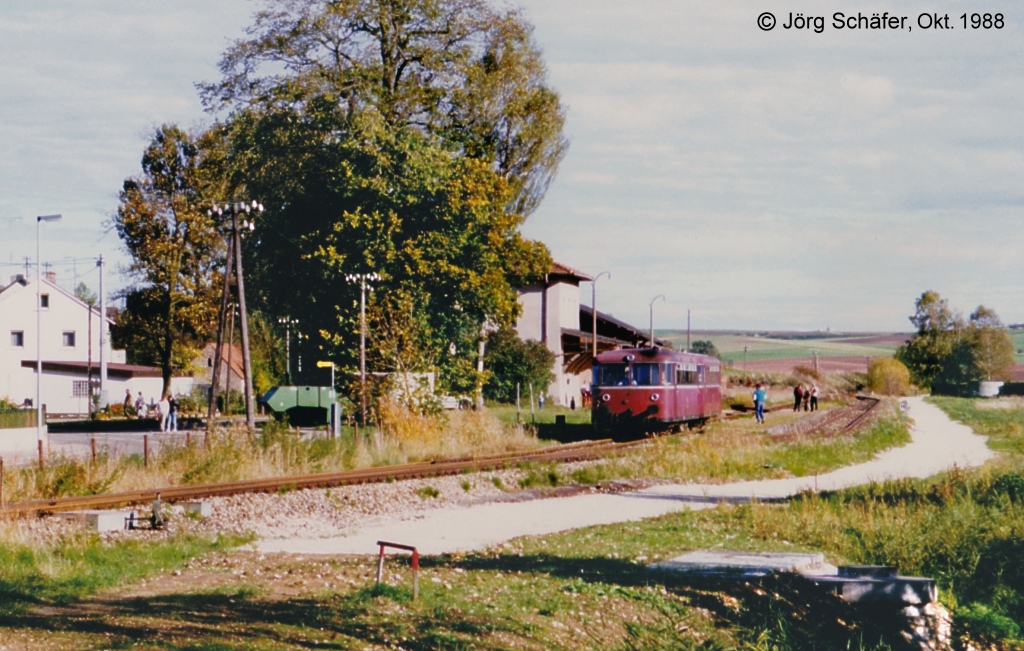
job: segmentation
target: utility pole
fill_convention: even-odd
[[[366,328],[365,306],[367,289],[372,290],[372,286],[367,286],[367,281],[381,281],[381,275],[375,273],[351,274],[346,276],[347,282],[360,282],[360,378],[361,412],[362,425],[366,425],[367,419],[366,368],[365,342]]]
[[[104,288],[104,260],[101,254],[96,262],[99,272],[99,300],[100,320],[99,343],[100,385],[100,407],[106,407],[109,399],[107,378],[108,372],[107,361],[108,329],[106,315],[106,298]]]
[[[207,424],[208,431],[212,428],[213,414],[215,408],[223,354],[224,332],[227,326],[230,301],[230,278],[234,271],[241,331],[247,427],[251,433],[255,428],[255,410],[252,381],[252,371],[246,305],[245,301],[241,243],[242,230],[254,231],[255,223],[249,219],[263,212],[263,205],[254,200],[222,206],[215,206],[208,211],[208,215],[223,216],[226,212],[230,217],[230,227],[225,269],[223,290],[214,355],[214,364]],[[245,216],[240,224],[239,215]],[[225,400],[225,412],[227,407],[227,400]]]
[[[290,329],[292,325],[298,325],[298,320],[286,315],[286,316],[278,318],[278,323],[285,326],[286,330],[286,384],[293,384],[291,372],[290,337]]]

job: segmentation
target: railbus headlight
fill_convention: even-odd
[[[610,394],[605,393],[601,395],[601,401],[604,402],[609,402],[611,397]]]
[[[660,397],[658,393],[652,393],[650,396],[650,400],[655,402],[659,400],[659,396]]]

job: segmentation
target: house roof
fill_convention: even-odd
[[[223,364],[225,364],[233,375],[239,378],[244,377],[244,365],[243,354],[239,346],[234,344],[222,344],[221,349],[221,359]],[[213,359],[216,347],[215,342],[210,342],[204,348],[202,354],[202,359]]]
[[[548,274],[550,276],[555,276],[571,278],[581,281],[593,281],[592,277],[585,273],[569,266],[555,261],[554,260]]]
[[[100,368],[98,362],[64,361],[47,361],[43,360],[42,365],[43,372],[79,374],[87,377],[91,368],[93,374],[99,376]],[[163,377],[160,367],[155,367],[111,362],[107,364],[108,377],[114,377],[128,379],[139,377]],[[35,369],[37,364],[36,360],[22,360],[21,367]]]
[[[43,276],[41,280],[43,286],[48,287],[52,290],[60,293],[84,309],[98,314],[100,309],[96,306],[90,306],[77,297],[74,293],[69,291],[58,284],[52,279]],[[18,274],[12,278],[10,283],[0,288],[0,296],[18,285],[23,288],[31,284],[31,280],[26,278],[23,274]],[[109,324],[113,325],[117,321],[112,316],[112,311],[115,316],[117,312],[115,307],[108,305],[106,317]]]

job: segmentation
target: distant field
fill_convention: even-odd
[[[727,367],[739,369],[744,367],[750,372],[788,373],[796,366],[813,367],[816,358],[819,371],[827,373],[846,372],[865,372],[871,358],[892,355],[896,349],[912,337],[912,333],[847,333],[777,332],[691,331],[690,341],[709,340],[714,343]],[[1024,330],[1015,330],[1010,332],[1017,352],[1018,367],[1014,379],[1024,381]],[[686,331],[666,330],[656,332],[656,336],[670,342],[675,349],[685,349],[687,337]]]
[[[866,358],[892,355],[896,348],[912,336],[907,333],[820,333],[784,332],[747,333],[720,331],[693,331],[690,340],[711,340],[721,354],[723,361],[739,364],[746,360],[748,364],[764,360],[791,360],[805,358],[810,366],[816,354],[820,369],[823,359],[844,358],[862,358],[860,363],[866,367]],[[686,344],[686,331],[657,331],[657,336],[672,342],[673,348],[682,349]]]

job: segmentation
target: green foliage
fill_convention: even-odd
[[[943,392],[969,395],[978,381],[1007,379],[1015,363],[1014,345],[1012,339],[994,311],[981,305],[971,314],[969,322],[949,307],[947,301],[933,291],[926,291],[915,302],[917,312],[909,319],[919,329],[914,337],[896,351],[895,358],[906,366],[914,383],[923,387],[942,387]]]
[[[160,366],[164,381],[163,393],[168,391],[172,373],[187,369],[205,344],[216,318],[217,280],[222,244],[216,225],[207,213],[210,201],[203,171],[204,148],[199,140],[175,126],[165,125],[157,129],[142,158],[142,175],[125,180],[120,195],[120,205],[111,222],[131,260],[127,271],[136,284],[126,291],[126,306],[111,334],[113,345],[128,349],[131,362]]]
[[[205,104],[232,112],[208,140],[227,187],[242,185],[268,207],[259,228],[245,244],[246,268],[255,292],[250,304],[266,313],[292,315],[311,338],[305,348],[339,364],[339,378],[352,378],[358,362],[359,285],[345,279],[350,274],[379,273],[367,306],[368,363],[372,371],[439,372],[439,389],[455,394],[475,392],[484,380],[473,367],[483,324],[511,325],[518,309],[514,288],[535,280],[549,268],[550,258],[544,245],[524,239],[518,230],[526,215],[539,203],[567,146],[561,131],[564,117],[556,94],[547,87],[546,72],[528,25],[517,11],[495,11],[483,0],[328,3],[321,0],[271,0],[244,38],[227,49],[221,63],[222,81],[201,86]]]
[[[486,398],[506,403],[515,403],[518,385],[521,397],[529,397],[529,389],[532,384],[533,396],[545,394],[554,376],[551,370],[555,361],[554,356],[543,343],[531,340],[522,341],[512,327],[506,327],[489,334],[485,354],[485,367],[490,373],[484,388],[484,394]]]
[[[910,373],[904,364],[897,359],[885,357],[878,357],[870,361],[868,368],[868,386],[872,392],[882,395],[895,396],[903,396],[908,395],[910,388]]]
[[[690,347],[690,352],[707,355],[718,358],[720,358],[720,354],[719,351],[712,340],[694,340]]]
[[[439,497],[440,493],[436,487],[430,486],[425,486],[417,489],[416,493],[420,498],[425,499],[433,499]]]
[[[516,10],[496,11],[484,0],[411,0],[338,3],[321,0],[271,0],[248,31],[249,38],[236,41],[221,58],[222,81],[200,85],[205,105],[211,109],[286,111],[299,120],[321,110],[324,98],[344,114],[373,113],[397,129],[414,128],[436,140],[445,150],[486,162],[490,170],[513,185],[507,203],[511,212],[530,214],[540,201],[568,145],[561,132],[565,117],[557,95],[547,84],[545,68],[528,22]]]

